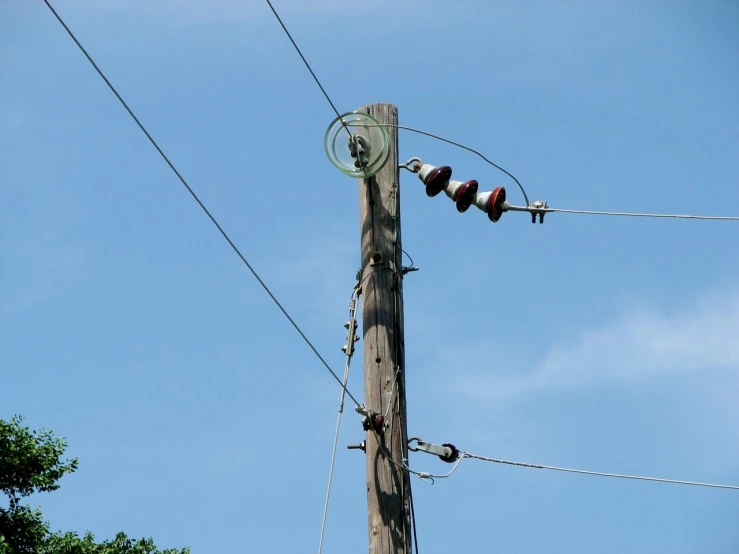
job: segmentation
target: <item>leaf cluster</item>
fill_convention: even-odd
[[[0,554],[189,554],[190,548],[158,550],[151,539],[130,540],[124,533],[118,533],[113,540],[98,543],[90,532],[81,537],[73,532],[51,533],[48,523],[39,509],[19,504],[22,499],[36,493],[53,491],[59,488],[58,481],[66,474],[74,472],[78,466],[78,459],[62,460],[67,443],[63,438],[55,437],[51,431],[34,431],[22,425],[23,417],[16,416],[8,421],[0,420],[0,491],[6,495],[8,502],[7,508],[0,506]]]

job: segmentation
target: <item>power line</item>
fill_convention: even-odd
[[[291,42],[294,48],[300,57],[316,83],[338,118],[341,118],[341,115],[333,102],[309,64],[279,15],[270,0],[266,0],[266,2],[285,33]]]
[[[512,461],[471,454],[467,452],[460,452],[460,456],[464,458],[470,458],[495,463],[523,467],[549,470],[589,475],[605,477],[658,482],[695,486],[728,489],[739,490],[739,486],[707,483],[642,476],[598,472],[568,468]]]
[[[351,138],[351,133],[347,127],[347,125],[342,118],[334,103],[323,86],[295,41],[279,15],[270,0],[266,0],[266,2],[296,51],[319,88],[330,105],[332,109]]]
[[[578,210],[554,208],[545,208],[543,212],[555,212],[579,214],[615,216],[635,217],[658,218],[693,219],[704,220],[724,220],[739,221],[739,216],[708,216],[680,214],[666,214],[644,213],[620,212],[602,211],[582,210]]]
[[[166,155],[108,79],[60,16],[53,7],[48,0],[43,1],[61,25],[125,109],[192,197],[211,221],[233,250],[252,274],[264,290],[310,348],[323,365],[341,386],[357,407],[362,406],[345,386],[334,370],[333,370],[267,286],[228,235]]]

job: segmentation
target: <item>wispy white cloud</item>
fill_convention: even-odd
[[[582,331],[573,337],[559,337],[543,355],[529,354],[522,357],[502,345],[476,344],[466,348],[466,356],[455,373],[460,376],[460,387],[473,397],[508,397],[549,390],[576,389],[639,383],[659,373],[694,372],[724,369],[739,372],[739,292],[733,290],[706,295],[689,303],[679,302],[671,310],[641,309],[625,313],[609,320],[596,327]],[[478,360],[490,360],[490,351],[508,352],[491,367],[481,367]],[[453,360],[445,360],[448,366]]]
[[[735,471],[739,460],[739,449],[732,440],[739,422],[739,288],[735,287],[676,302],[668,309],[641,307],[623,310],[620,315],[604,317],[602,323],[569,335],[554,330],[550,347],[537,351],[536,347],[480,341],[472,343],[456,342],[452,353],[442,347],[434,353],[438,366],[430,369],[436,377],[427,394],[441,402],[455,397],[458,408],[433,423],[432,429],[443,436],[447,433],[470,450],[509,452],[511,457],[534,460],[567,459],[567,448],[560,443],[574,432],[569,423],[566,431],[560,429],[551,409],[562,406],[563,398],[590,405],[585,398],[605,398],[604,394],[616,394],[620,401],[604,406],[598,417],[610,422],[609,417],[643,418],[648,429],[672,455],[708,474]],[[653,398],[657,408],[632,414],[635,405],[644,409],[644,397]],[[621,400],[625,411],[616,416]]]

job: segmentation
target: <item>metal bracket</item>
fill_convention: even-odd
[[[348,331],[346,344],[340,350],[350,357],[354,354],[354,343],[358,341],[359,337],[356,334],[357,323],[355,315],[357,304],[357,300],[353,297],[349,304],[350,318],[351,318],[344,326]]]
[[[354,162],[355,167],[360,168],[367,164],[370,150],[370,144],[362,135],[350,135],[348,142],[351,156],[357,160]]]
[[[405,169],[413,173],[418,173],[423,165],[423,161],[418,157],[414,157],[409,159],[406,163],[398,165],[399,169]]]
[[[414,437],[408,440],[408,450],[415,452],[418,451],[422,451],[437,456],[444,461],[451,464],[459,458],[459,452],[457,448],[450,444],[439,445],[432,443],[423,441],[416,437]],[[410,446],[414,441],[417,446]]]

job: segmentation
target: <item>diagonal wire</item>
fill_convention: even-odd
[[[333,110],[337,117],[341,122],[344,128],[351,138],[352,135],[334,103],[316,75],[305,57],[295,41],[270,0],[266,0],[266,2],[299,56]]]
[[[267,286],[215,218],[210,212],[143,125],[115,88],[103,73],[96,63],[53,7],[48,0],[43,0],[46,5],[71,38],[132,118],[179,180],[217,229],[275,304],[292,325],[323,365],[340,385],[346,393],[359,408],[361,405],[342,383],[341,379],[320,354],[312,343]]]
[[[344,394],[346,390],[353,353],[354,329],[356,325],[356,318],[357,300],[360,290],[360,285],[358,282],[351,296],[350,301],[350,325],[347,343],[345,369],[343,379],[343,385],[340,398],[334,439],[333,445],[327,487],[322,520],[318,550],[318,554],[322,554],[322,549],[324,538],[332,481],[341,421],[344,407]]]
[[[727,489],[739,490],[739,486],[707,483],[642,476],[598,472],[568,468],[512,461],[488,457],[472,454],[465,452],[460,452],[460,457],[476,459],[488,462],[531,468],[542,469],[581,474],[605,477],[660,482],[685,485]]]

